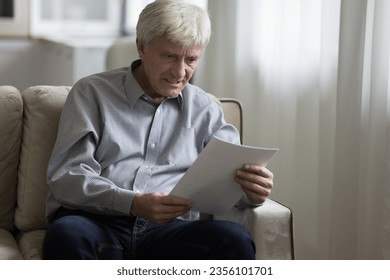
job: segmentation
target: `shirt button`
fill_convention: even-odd
[[[155,148],[156,146],[155,142],[154,144],[153,142],[151,145],[151,148]]]

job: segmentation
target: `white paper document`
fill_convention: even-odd
[[[243,192],[240,187],[234,180],[236,170],[248,163],[255,163],[263,166],[267,165],[278,149],[269,149],[233,144],[222,140],[214,136],[208,144],[185,174],[173,189],[170,194],[185,198],[191,201],[193,206],[192,210],[215,215],[224,215],[229,211],[243,194]]]

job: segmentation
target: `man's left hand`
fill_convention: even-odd
[[[256,164],[246,164],[240,169],[236,171],[235,181],[239,184],[249,200],[256,204],[261,204],[267,199],[271,192],[273,185],[273,173],[265,167],[262,167]]]

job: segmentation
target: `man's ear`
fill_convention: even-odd
[[[143,43],[137,38],[136,37],[136,42],[138,53],[140,58],[142,58],[144,54],[144,50],[145,48]]]

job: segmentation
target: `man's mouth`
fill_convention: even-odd
[[[165,79],[165,81],[169,83],[169,84],[176,85],[180,83],[180,81],[174,80]]]

